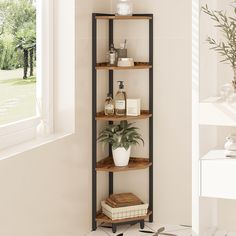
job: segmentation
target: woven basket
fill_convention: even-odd
[[[139,217],[147,215],[148,208],[148,204],[144,204],[132,206],[116,208],[113,208],[106,204],[105,201],[103,201],[101,202],[102,208],[102,212],[111,219],[114,220],[126,219],[127,218]]]

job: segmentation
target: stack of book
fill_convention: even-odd
[[[147,215],[148,208],[148,204],[143,203],[138,197],[131,193],[124,193],[120,194],[115,194],[111,195],[101,203],[102,207],[102,212],[111,219],[114,220],[130,218],[143,216]]]

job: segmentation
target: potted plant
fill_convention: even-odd
[[[144,142],[141,136],[142,135],[137,132],[138,128],[133,126],[133,123],[129,123],[126,121],[122,121],[118,124],[109,124],[104,127],[99,134],[98,141],[103,143],[105,144],[109,144],[112,146],[112,150],[113,158],[115,165],[120,167],[128,165],[131,151],[131,146],[139,144],[140,140],[144,145]]]
[[[219,53],[222,57],[221,63],[222,62],[228,62],[232,68],[234,73],[234,77],[232,83],[234,90],[235,93],[236,91],[236,17],[231,17],[227,15],[225,11],[222,11],[210,10],[207,5],[203,7],[202,8],[203,12],[210,16],[211,19],[216,23],[215,27],[216,27],[222,32],[225,39],[225,40],[218,41],[210,37],[207,38],[207,42],[209,43],[210,47],[210,49],[214,50]],[[232,6],[235,14],[236,14],[236,0],[234,0],[234,5]]]

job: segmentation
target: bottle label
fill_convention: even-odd
[[[107,104],[105,107],[105,109],[109,110],[113,110],[114,108],[115,107],[111,104]]]
[[[125,108],[125,101],[123,100],[116,100],[115,104],[115,108],[117,109],[124,110]]]

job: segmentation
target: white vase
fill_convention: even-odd
[[[229,151],[236,151],[236,134],[233,134],[226,138],[226,140],[227,140],[225,144],[224,148]]]
[[[122,167],[127,166],[129,162],[131,150],[131,146],[127,151],[126,149],[122,147],[123,148],[119,147],[121,148],[113,149],[112,150],[113,158],[115,165],[115,166]]]

